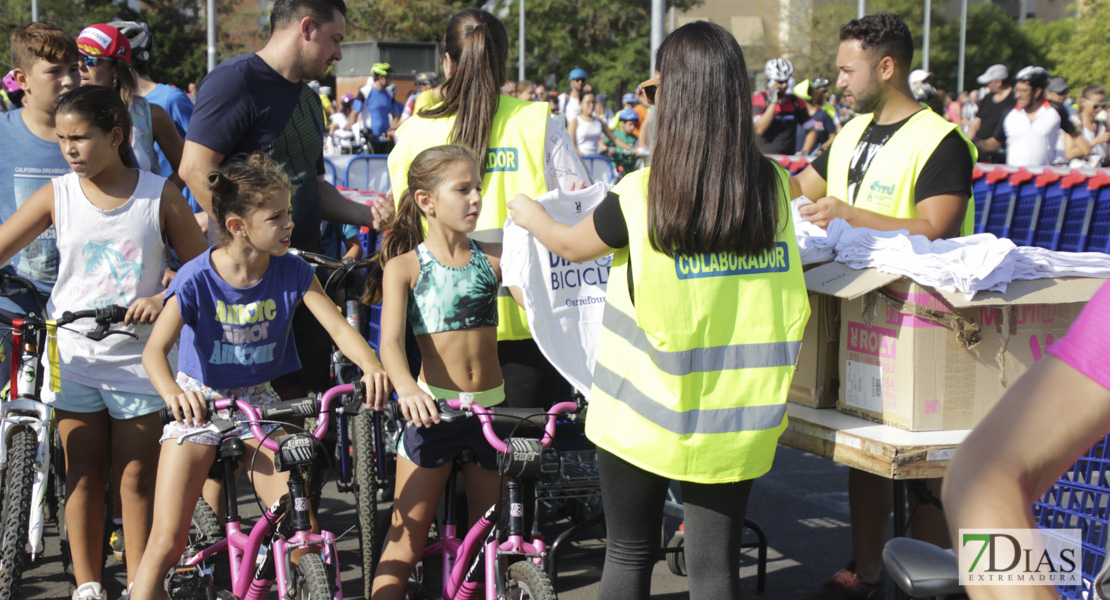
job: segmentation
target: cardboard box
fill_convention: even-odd
[[[922,286],[900,276],[869,269],[858,271],[839,263],[829,263],[805,273],[808,289],[841,298],[840,365],[841,392],[836,407],[843,412],[912,431],[967,429],[976,425],[1011,385],[1061,337],[1105,280],[1080,278],[1050,279],[1012,282],[1005,294],[982,292],[969,302],[963,293],[945,292]]]
[[[831,296],[811,292],[809,296],[811,313],[805,329],[791,387],[787,401],[815,408],[831,408],[836,406],[839,379],[838,360],[840,333],[840,300]]]

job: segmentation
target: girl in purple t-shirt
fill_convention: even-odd
[[[143,353],[143,363],[157,391],[178,419],[164,428],[157,478],[154,505],[154,525],[132,594],[143,599],[157,594],[168,568],[176,562],[185,541],[193,509],[213,461],[220,436],[204,429],[207,399],[236,397],[258,404],[278,401],[269,380],[301,367],[290,334],[293,310],[302,302],[322,324],[341,351],[363,370],[369,400],[380,407],[390,387],[383,369],[364,339],[345,321],[304,261],[287,253],[293,227],[290,202],[292,186],[280,166],[258,152],[245,161],[235,162],[208,176],[216,221],[224,238],[218,246],[183,266],[167,291],[166,302]],[[273,454],[260,446],[246,426],[236,433],[247,442],[248,454],[244,459],[255,466],[255,487],[265,504],[276,502],[286,488],[287,473],[278,473],[273,466]],[[178,371],[175,376],[167,357],[180,336]],[[177,443],[185,435],[188,443]]]

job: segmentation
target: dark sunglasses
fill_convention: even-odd
[[[655,98],[659,83],[659,78],[652,78],[641,83],[640,87],[649,105],[655,105]]]
[[[82,61],[86,67],[95,68],[99,63],[99,62],[108,57],[99,57],[81,54]]]

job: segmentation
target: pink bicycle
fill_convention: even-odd
[[[340,569],[334,534],[323,530],[318,534],[311,532],[309,497],[304,471],[311,467],[316,449],[328,429],[333,401],[340,400],[344,406],[363,402],[364,392],[361,382],[333,387],[320,397],[280,402],[254,407],[242,400],[222,399],[209,402],[208,411],[212,427],[225,435],[241,423],[248,423],[255,437],[275,453],[275,465],[280,472],[289,472],[289,493],[263,512],[260,521],[247,533],[242,532],[236,488],[235,472],[241,457],[246,453],[245,443],[236,436],[221,440],[212,472],[221,476],[227,512],[226,536],[218,538],[206,532],[188,545],[179,564],[171,569],[166,578],[166,593],[172,600],[209,600],[233,598],[240,600],[263,600],[276,582],[279,600],[331,599],[342,600]],[[310,416],[318,417],[314,433],[300,432],[274,438],[263,433],[261,425]],[[246,418],[238,422],[219,419],[216,412],[236,405]],[[201,500],[192,521],[215,522],[215,517]],[[230,590],[217,589],[229,583],[215,556],[226,552],[230,576]],[[310,550],[293,565],[292,552],[304,548]],[[164,424],[174,419],[168,408],[161,413]],[[207,519],[197,515],[207,512]]]
[[[534,485],[541,466],[543,452],[550,446],[555,434],[556,417],[564,413],[577,413],[581,407],[577,402],[560,402],[545,413],[534,409],[490,408],[456,399],[438,401],[441,421],[475,417],[479,419],[487,442],[498,451],[499,474],[508,479],[507,497],[492,506],[460,541],[454,519],[455,477],[449,478],[444,497],[445,515],[440,537],[433,528],[434,543],[431,539],[409,581],[409,597],[414,599],[457,600],[555,600],[556,593],[544,567],[548,549],[538,527],[538,516],[534,517],[529,539],[525,539],[525,518],[523,485]],[[495,431],[494,426],[513,430],[503,441]],[[502,571],[502,558],[522,557]],[[539,439],[518,435],[526,430],[539,433]],[[506,530],[501,523],[506,510],[508,516]],[[399,417],[399,407],[391,405],[395,417]],[[535,418],[543,418],[542,426]]]

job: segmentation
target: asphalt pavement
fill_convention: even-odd
[[[771,472],[756,482],[749,505],[748,518],[760,525],[768,539],[766,590],[761,594],[756,593],[756,550],[746,550],[741,570],[742,597],[775,600],[801,600],[846,564],[850,556],[847,493],[847,469],[828,460],[780,446]],[[583,600],[596,598],[603,560],[599,554],[604,547],[604,529],[597,526],[571,545],[563,554],[586,553],[591,556],[559,558],[557,590],[560,600]],[[320,522],[340,536],[339,549],[343,567],[343,590],[345,598],[362,598],[361,573],[356,569],[358,548],[353,495],[339,493],[333,482],[326,487],[321,509]],[[23,598],[68,598],[73,588],[71,576],[63,570],[56,531],[48,524],[46,554],[29,567],[24,577]],[[652,599],[675,600],[688,597],[688,579],[672,573],[662,557],[653,571]],[[119,598],[127,576],[123,565],[109,556],[104,577],[108,600]],[[252,525],[258,513],[245,477],[240,487],[240,498],[245,525]],[[565,519],[552,525],[549,542],[561,528],[570,526],[570,519]]]

